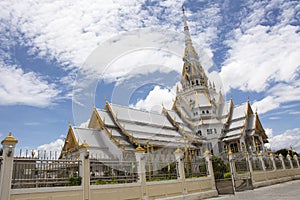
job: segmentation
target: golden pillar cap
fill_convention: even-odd
[[[18,143],[18,140],[14,138],[11,132],[9,132],[9,134],[1,143],[1,144],[10,143],[14,143],[14,144]]]

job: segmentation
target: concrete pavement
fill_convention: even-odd
[[[299,200],[300,198],[300,180],[294,180],[296,181],[291,181],[283,183],[265,187],[258,188],[253,190],[250,190],[242,192],[236,192],[235,195],[223,195],[215,198],[211,198],[208,200]]]

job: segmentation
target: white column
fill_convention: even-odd
[[[9,135],[1,142],[3,151],[3,153],[2,158],[3,156],[0,178],[0,199],[3,200],[9,200],[10,198],[11,183],[13,170],[13,163],[14,151],[15,147],[18,142],[12,135],[10,132]]]
[[[182,181],[183,193],[183,194],[187,194],[187,188],[186,184],[185,175],[183,159],[183,154],[182,150],[178,148],[174,153],[175,154],[175,158],[177,163],[178,176],[179,174],[178,179],[180,179]]]
[[[257,151],[256,146],[255,140],[253,135],[252,137],[252,141],[253,147],[252,151],[255,152]]]
[[[259,138],[261,145],[262,153],[264,154],[265,153],[264,150],[264,145],[263,141],[262,136],[259,136]]]
[[[146,183],[145,165],[145,150],[139,145],[136,149],[135,155],[137,163],[137,172],[139,177],[138,182],[141,183],[141,186],[142,200],[147,200],[148,198],[148,193]]]
[[[253,173],[253,169],[251,161],[249,155],[249,154],[246,150],[245,154],[244,154],[248,163],[250,174],[251,172],[251,176]]]
[[[90,198],[90,163],[88,145],[85,143],[83,143],[80,147],[79,151],[80,155],[81,164],[80,166],[79,173],[82,178],[83,194],[83,199],[85,200],[89,200]]]

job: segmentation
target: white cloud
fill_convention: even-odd
[[[280,106],[280,103],[276,102],[276,101],[273,96],[268,96],[259,101],[257,101],[252,104],[252,108],[253,108],[259,112],[261,114],[262,114],[277,108]]]
[[[300,87],[299,80],[292,82],[289,83],[291,84],[283,84],[285,83],[276,84],[275,86],[271,87],[267,93],[269,95],[260,100],[253,103],[253,108],[257,108],[260,114],[261,113],[262,114],[280,107],[283,103],[295,102],[300,101]]]
[[[265,128],[265,132],[269,138],[272,138],[273,136],[273,130],[270,128]]]
[[[272,150],[278,150],[284,148],[285,148],[289,149],[291,145],[292,146],[296,152],[300,152],[300,128],[293,128],[295,129],[287,130],[284,133],[276,135],[270,138],[269,140]]]
[[[298,59],[300,56],[300,40],[299,33],[296,33],[298,27],[288,25],[284,27],[269,28],[264,26],[258,25],[242,33],[239,31],[236,32],[235,40],[230,41],[229,44],[232,48],[229,52],[230,57],[225,62],[221,72],[221,76],[226,84],[225,89],[235,88],[244,91],[249,91],[262,92],[272,84],[270,83],[279,82],[288,82],[293,81],[297,77],[300,65]]]
[[[155,86],[153,90],[149,92],[148,96],[143,100],[138,100],[136,104],[135,105],[131,105],[131,107],[135,107],[135,108],[144,110],[156,112],[160,113],[162,110],[162,105],[167,109],[171,109],[174,100],[176,95],[175,94],[174,89],[170,90],[166,88],[160,88],[160,86]]]
[[[233,38],[227,39],[227,45],[231,48],[228,52],[228,57],[225,61],[220,74],[223,80],[226,92],[232,88],[241,90],[245,92],[256,92],[265,95],[261,100],[254,102],[253,106],[258,108],[260,113],[265,113],[280,107],[283,103],[300,101],[299,92],[299,74],[300,66],[299,62],[300,52],[300,42],[299,27],[290,24],[296,17],[296,11],[299,7],[298,3],[280,0],[279,1],[263,2],[252,2],[249,8],[253,9],[243,21],[239,28],[232,31]],[[278,11],[280,9],[279,14],[273,13]]]
[[[0,61],[0,105],[13,105],[17,104],[28,105],[43,107],[47,106],[53,103],[54,99],[59,95],[60,91],[56,89],[56,84],[50,84],[41,77],[39,77],[36,73],[32,72],[25,73],[22,69],[11,66],[7,67]]]
[[[56,155],[56,158],[58,158],[60,154],[63,144],[64,146],[64,141],[62,139],[58,139],[54,141],[47,144],[45,144],[38,146],[36,150],[35,149],[36,155],[34,156],[40,156],[38,157],[42,158],[54,159]],[[38,154],[40,155],[37,155]]]
[[[65,70],[71,67],[78,67],[85,70],[87,66],[82,64],[97,46],[102,45],[107,39],[122,33],[146,27],[155,28],[161,30],[176,31],[183,34],[183,20],[180,8],[183,2],[182,0],[173,1],[169,0],[151,5],[143,6],[147,3],[143,0],[121,2],[102,0],[103,1],[92,0],[88,0],[84,2],[77,0],[71,2],[65,1],[40,1],[36,0],[15,2],[15,1],[4,0],[0,2],[0,7],[3,8],[1,13],[0,28],[9,32],[0,35],[0,41],[7,50],[11,47],[17,44],[27,48],[29,53],[38,57],[49,60],[53,59],[58,61]],[[193,18],[199,14],[210,19],[200,25],[190,20],[191,32],[193,36],[198,35],[194,39],[195,43],[201,43],[201,49],[206,49],[209,54],[200,54],[201,60],[210,62],[212,55],[209,45],[217,35],[216,29],[220,9],[214,4],[210,4],[200,12],[192,14],[188,10],[189,19]],[[73,85],[73,79],[64,76],[60,81],[61,84]],[[114,78],[127,75],[120,70],[109,75]],[[173,61],[164,64],[170,64],[170,68],[182,67],[173,58]],[[65,88],[59,88],[63,91],[68,90],[66,96],[70,97],[69,86]],[[31,102],[27,99],[24,104],[36,106],[35,102]],[[7,62],[7,56],[1,53],[0,57]],[[170,40],[174,41],[178,40],[179,35],[177,38],[171,38]],[[44,80],[41,87],[45,86],[46,82]],[[133,63],[127,59],[128,65]],[[131,57],[131,60],[137,60],[137,58]],[[47,86],[53,89],[51,83]],[[200,28],[205,25],[205,29]],[[9,50],[4,52],[8,54]],[[180,40],[184,40],[183,36]],[[201,31],[199,34],[199,27]]]
[[[180,0],[176,1],[170,0],[153,5],[142,6],[147,3],[142,0],[131,1],[131,3],[102,0],[88,0],[84,2],[77,0],[71,2],[65,1],[43,1],[33,0],[31,1],[12,2],[10,1],[1,1],[0,5],[3,9],[2,16],[4,28],[11,30],[12,38],[18,38],[22,44],[30,48],[30,52],[41,57],[54,58],[68,67],[72,65],[79,67],[97,46],[113,36],[124,32],[146,27],[155,27],[162,30],[167,30],[183,32],[183,23],[180,6],[184,2]],[[191,30],[192,34],[197,32],[198,37],[194,41],[200,42],[204,45],[211,42],[211,38],[216,38],[216,28],[220,9],[215,4],[211,4],[197,14],[209,19],[200,25],[206,27],[200,36],[195,23],[191,21]],[[165,21],[159,18],[165,18]]]

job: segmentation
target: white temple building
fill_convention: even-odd
[[[172,154],[179,147],[183,149],[192,158],[202,155],[207,149],[217,156],[224,156],[229,149],[234,153],[247,151],[250,153],[264,152],[264,144],[268,142],[266,133],[260,121],[258,114],[253,112],[249,101],[239,105],[235,105],[232,99],[225,101],[221,91],[217,91],[214,84],[210,82],[199,60],[199,56],[193,46],[185,15],[184,17],[185,46],[183,60],[184,61],[181,80],[182,89],[177,89],[176,97],[172,109],[163,108],[160,114],[140,110],[113,104],[106,102],[104,109],[94,108],[87,128],[83,128],[70,126],[62,150],[61,157],[76,157],[81,145],[88,146],[92,154],[98,155],[103,158],[124,157],[128,154],[133,153],[138,146],[142,147],[148,152],[158,155],[159,159],[163,159]]]

